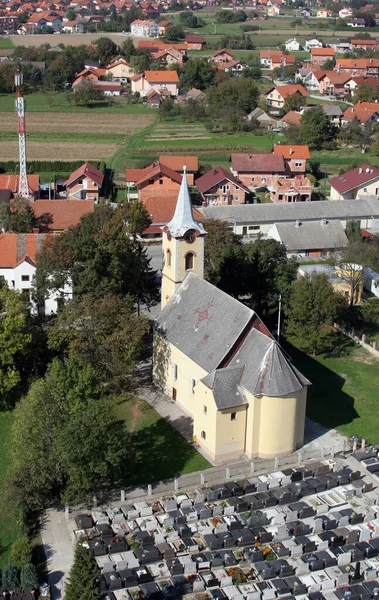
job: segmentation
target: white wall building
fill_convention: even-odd
[[[131,36],[140,37],[150,37],[155,38],[159,37],[159,25],[153,21],[147,20],[136,20],[131,23]]]

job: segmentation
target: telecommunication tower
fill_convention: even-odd
[[[23,83],[23,75],[19,69],[15,74],[15,84],[17,92],[17,97],[15,102],[16,110],[18,117],[19,152],[20,173],[18,195],[23,198],[29,198],[29,190],[26,166],[26,147],[25,124],[25,110],[24,99],[21,92],[21,88]]]

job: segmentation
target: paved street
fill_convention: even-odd
[[[151,259],[151,267],[156,270],[160,273],[162,266],[162,248],[161,244],[156,244],[158,245],[151,246],[147,246],[147,252],[149,256]]]
[[[73,560],[73,547],[71,539],[71,533],[75,525],[73,521],[67,522],[64,512],[54,509],[48,509],[45,514],[45,519],[41,533],[43,545],[47,561],[47,566],[49,574],[49,581],[51,588],[52,600],[60,600],[64,596],[63,591],[64,585],[67,579]]]

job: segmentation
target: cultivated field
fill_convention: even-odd
[[[62,34],[58,35],[54,34],[20,35],[14,36],[9,36],[9,40],[16,46],[40,46],[43,44],[47,43],[53,46],[60,44],[78,46],[91,44],[101,37],[107,37],[111,39],[116,43],[120,45],[128,37],[124,34],[120,33],[102,33],[73,34]]]
[[[119,134],[130,135],[138,129],[145,127],[152,123],[154,119],[154,115],[123,114],[119,115],[114,114],[108,115],[91,114],[73,113],[68,117],[67,113],[56,113],[55,114],[26,112],[26,124],[28,132],[51,132],[96,133],[100,135],[103,133],[115,133]],[[0,113],[0,131],[17,131],[17,117],[15,113]]]
[[[119,148],[117,144],[89,143],[62,142],[58,143],[40,142],[27,141],[27,159],[32,160],[62,161],[96,159],[98,160],[107,158],[113,155]],[[10,142],[0,142],[0,156],[2,160],[18,160],[18,141]]]

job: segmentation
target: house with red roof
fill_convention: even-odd
[[[19,190],[19,175],[12,175],[0,174],[0,190],[11,190],[11,197],[17,197]],[[29,190],[30,194],[35,197],[38,197],[39,191],[39,175],[35,174],[27,175]]]
[[[295,62],[295,56],[287,54],[283,54],[281,51],[275,50],[260,50],[260,65],[264,68],[270,69],[279,68],[282,66],[293,65]]]
[[[277,178],[270,187],[270,198],[272,202],[279,203],[306,202],[311,200],[312,190],[312,186],[310,181],[307,177],[298,175],[298,176],[291,178]]]
[[[333,60],[335,55],[335,51],[333,48],[324,47],[320,48],[311,48],[311,66],[321,66],[328,60]]]
[[[141,97],[145,97],[147,93],[151,90],[161,91],[166,90],[168,95],[177,97],[178,93],[178,87],[179,79],[177,71],[173,70],[160,70],[158,71],[146,71],[131,78],[131,88],[133,93],[139,93]]]
[[[97,201],[99,198],[99,193],[103,183],[104,175],[90,163],[86,162],[69,176],[65,183],[67,198],[69,200],[88,200]]]
[[[183,175],[185,169],[187,177],[187,181],[189,185],[194,185],[194,175],[198,172],[199,168],[199,162],[197,156],[176,155],[159,155],[159,162],[164,165],[177,172]]]
[[[281,120],[285,125],[285,126],[292,125],[299,126],[301,121],[302,116],[300,112],[294,111],[290,111],[285,115],[283,116]]]
[[[379,104],[372,102],[358,102],[353,106],[349,106],[344,112],[342,118],[342,123],[345,124],[351,121],[355,118],[363,125],[367,123],[375,123],[379,121]]]
[[[201,50],[205,44],[205,40],[204,36],[191,34],[186,36],[185,41],[187,45],[189,50]]]
[[[250,194],[250,190],[236,177],[221,167],[217,167],[212,169],[196,180],[195,183],[203,199],[203,206],[216,205],[224,205],[245,204],[246,196]]]
[[[370,165],[366,163],[360,166],[330,180],[331,189],[330,196],[330,200],[346,200],[359,199],[364,196],[379,196],[379,168]]]
[[[137,188],[139,200],[143,202],[150,197],[158,197],[163,201],[170,195],[177,195],[179,190],[182,179],[182,175],[169,167],[158,161],[143,169],[126,169],[125,175],[127,183]]]
[[[361,76],[366,77],[370,75],[376,76],[379,75],[379,59],[375,58],[356,58],[352,59],[348,58],[337,58],[336,61],[335,70],[340,73],[347,73],[352,76]]]
[[[379,91],[379,82],[377,78],[373,76],[369,76],[365,77],[361,76],[357,76],[355,77],[351,77],[345,86],[348,90],[353,98],[357,90],[358,86],[365,84],[371,87],[375,91]]]
[[[249,154],[247,153],[233,153],[231,156],[231,171],[234,176],[245,185],[248,189],[253,190],[260,187],[269,187],[279,177],[285,177],[286,171],[283,156],[266,153]]]
[[[162,238],[162,230],[172,219],[174,215],[177,202],[177,192],[166,195],[166,197],[162,203],[162,198],[155,196],[147,197],[143,202],[146,208],[152,222],[150,226],[146,229],[142,235],[142,238],[147,239],[157,239]],[[204,216],[194,207],[192,207],[193,214],[197,221],[204,221]]]
[[[304,176],[306,172],[306,162],[310,157],[310,153],[308,145],[275,144],[273,148],[273,154],[277,156],[283,156],[286,174],[289,176],[296,176],[300,175]]]
[[[131,77],[135,76],[135,72],[124,56],[118,55],[113,58],[106,67],[106,76],[110,76],[112,79],[112,81],[117,81],[123,83],[130,81]]]
[[[286,99],[290,96],[297,95],[301,96],[305,98],[308,97],[308,93],[305,89],[301,84],[295,84],[293,85],[287,85],[274,87],[267,91],[264,95],[266,99],[268,105],[274,108],[279,108],[283,107]]]
[[[37,307],[31,296],[33,281],[36,271],[36,260],[38,252],[42,249],[48,234],[32,233],[25,234],[7,233],[0,233],[0,281],[7,284],[10,289],[17,290],[26,295],[31,301],[31,308],[33,312],[37,312]],[[44,306],[45,314],[53,314],[57,312],[58,306],[60,298],[72,298],[72,289],[70,285],[66,284],[62,289],[52,293],[45,300]]]

